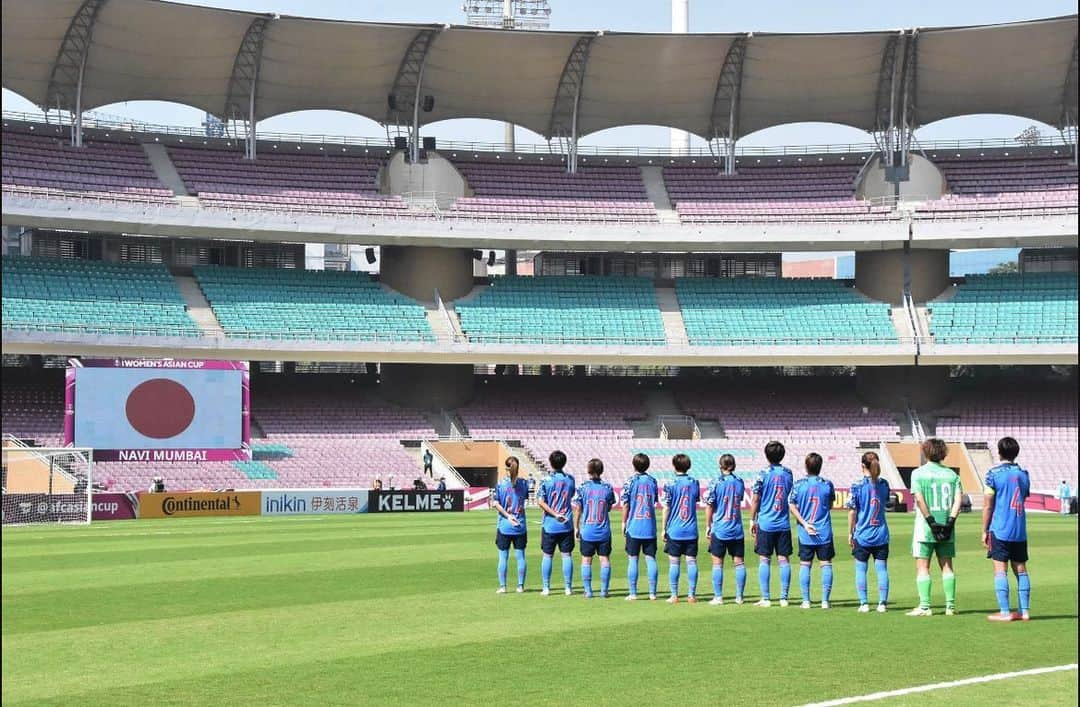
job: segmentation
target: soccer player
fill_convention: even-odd
[[[930,558],[936,553],[940,567],[946,603],[945,614],[949,616],[955,615],[956,582],[953,564],[955,553],[954,527],[962,500],[959,475],[941,463],[947,455],[947,444],[939,438],[930,438],[922,443],[922,452],[928,461],[911,473],[911,487],[919,513],[915,520],[912,549],[916,564],[919,605],[906,615],[918,617],[932,615],[930,599],[931,591]]]
[[[1028,558],[1025,503],[1030,491],[1029,473],[1014,462],[1020,451],[1018,442],[1013,437],[1003,437],[997,444],[999,458],[1002,463],[988,470],[985,482],[985,501],[982,516],[982,541],[988,552],[987,557],[993,561],[995,591],[999,606],[999,613],[989,615],[988,620],[1008,622],[1018,619],[1025,621],[1030,620],[1030,581],[1026,566]],[[1019,614],[1011,613],[1010,606],[1008,571],[1009,564],[1017,579],[1019,602]]]
[[[603,463],[600,459],[592,458],[587,465],[588,480],[580,486],[574,499],[575,515],[575,527],[580,544],[582,559],[581,575],[586,598],[593,598],[592,581],[592,557],[599,554],[601,566],[601,597],[606,599],[609,595],[610,576],[611,532],[609,514],[615,503],[615,496],[612,487],[601,479],[604,468]]]
[[[801,608],[807,609],[811,608],[810,594],[811,572],[814,557],[818,558],[821,568],[822,596],[821,609],[829,609],[833,579],[832,560],[835,556],[831,520],[831,508],[835,499],[835,490],[832,482],[820,476],[823,460],[819,454],[811,452],[804,461],[807,476],[795,483],[789,496],[790,511],[795,517],[798,524],[799,543]]]
[[[710,541],[709,550],[712,557],[712,579],[714,596],[709,605],[723,605],[723,571],[725,554],[731,554],[734,565],[736,582],[735,604],[742,605],[746,579],[746,571],[744,562],[745,542],[741,514],[741,505],[745,492],[745,483],[734,474],[736,463],[732,454],[722,454],[719,459],[721,476],[710,484],[705,498],[707,535]]]
[[[657,598],[658,570],[656,559],[656,525],[655,508],[658,497],[658,486],[656,481],[647,471],[651,462],[647,455],[638,452],[631,461],[636,472],[623,487],[621,492],[622,514],[622,531],[625,536],[625,546],[628,557],[628,582],[629,590],[626,601],[637,600],[638,558],[640,553],[645,553],[648,575],[649,597],[654,602]]]
[[[698,552],[698,532],[696,508],[700,497],[700,488],[697,480],[687,475],[692,463],[686,454],[676,454],[671,461],[676,475],[674,481],[664,486],[664,503],[662,511],[662,525],[664,529],[665,552],[669,557],[669,578],[671,594],[668,603],[674,604],[678,602],[678,591],[681,557],[686,556],[688,585],[687,603],[696,603],[696,589],[698,574],[696,560]]]
[[[496,593],[501,594],[506,593],[509,549],[512,544],[515,550],[518,582],[516,592],[523,594],[526,575],[526,561],[525,550],[527,543],[527,530],[525,512],[525,504],[528,497],[528,483],[519,476],[519,459],[509,455],[504,464],[508,477],[501,480],[496,487],[493,508],[498,512],[496,539],[496,545],[499,551],[498,574],[499,587]]]
[[[554,551],[557,546],[562,553],[562,571],[564,582],[564,591],[567,596],[572,594],[574,535],[572,505],[576,490],[575,479],[563,471],[567,461],[565,453],[556,449],[548,456],[552,474],[541,482],[537,496],[538,507],[543,511],[541,547],[543,555],[541,568],[542,574],[542,596],[549,596]]]
[[[890,537],[885,512],[890,490],[888,482],[880,478],[881,471],[879,455],[870,451],[863,454],[861,460],[863,477],[851,487],[847,504],[849,533],[848,540],[855,562],[856,588],[860,604],[858,612],[867,614],[870,610],[867,587],[868,560],[873,555],[878,583],[878,613],[886,613],[889,591],[889,577],[887,567]]]
[[[786,453],[784,445],[778,441],[770,441],[765,448],[765,455],[770,467],[760,472],[752,487],[751,513],[751,532],[755,539],[755,551],[759,556],[759,582],[761,590],[761,599],[754,605],[760,607],[771,607],[770,582],[770,569],[771,556],[775,553],[778,557],[781,585],[780,607],[787,607],[791,574],[789,560],[792,550],[788,499],[793,486],[793,475],[791,470],[780,464]]]

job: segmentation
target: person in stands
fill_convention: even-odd
[[[433,455],[430,449],[425,449],[423,456],[423,467],[424,473],[430,477],[433,476]]]
[[[447,488],[446,483],[445,476],[441,476],[438,482],[436,489],[438,491],[446,491]]]
[[[381,479],[376,478],[373,482],[372,490],[378,491],[382,490],[383,487]]]

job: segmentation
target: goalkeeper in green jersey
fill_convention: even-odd
[[[955,613],[956,583],[952,560],[955,554],[954,526],[961,506],[962,496],[958,474],[942,464],[947,454],[947,445],[942,439],[932,438],[922,443],[922,452],[928,462],[911,472],[911,486],[917,511],[911,550],[916,561],[919,606],[911,611],[907,616],[928,616],[932,614],[930,601],[931,589],[930,560],[935,553],[940,567],[945,597],[945,615],[950,616]]]

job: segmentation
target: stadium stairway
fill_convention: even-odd
[[[674,287],[656,287],[656,294],[657,301],[661,314],[666,339],[668,344],[683,345],[689,344],[684,321]]]
[[[905,485],[893,458],[885,443],[881,443],[877,450],[881,467],[881,472],[882,476],[889,484],[890,488],[897,489],[905,488]]]
[[[432,331],[438,343],[449,343],[453,338],[453,332],[451,329],[451,324],[446,316],[440,311],[437,303],[424,303],[425,316]]]
[[[174,194],[178,196],[188,196],[190,192],[170,158],[164,145],[153,143],[142,143],[142,147],[156,176],[164,185],[173,190]]]
[[[205,296],[193,276],[178,276],[174,275],[177,286],[187,306],[188,315],[198,326],[205,336],[224,337],[224,331]]]
[[[640,166],[641,175],[646,188],[647,195],[654,205],[660,224],[679,224],[680,220],[677,213],[673,207],[663,177],[663,168],[659,166],[647,166]]]

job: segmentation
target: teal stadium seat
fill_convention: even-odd
[[[981,344],[999,342],[1024,344],[1077,343],[1077,294],[1077,273],[1065,273],[1038,273],[998,275],[966,275],[964,283],[958,286],[952,299],[929,302],[930,332],[937,344]]]
[[[898,336],[890,316],[890,306],[885,303],[869,301],[841,282],[829,279],[755,278],[685,278],[676,281],[676,292],[688,337],[692,345],[722,346],[744,344],[852,344],[869,345],[898,343]]]
[[[199,328],[187,313],[185,302],[167,268],[162,264],[122,263],[30,257],[3,257],[2,299],[3,328],[74,333],[197,337],[201,335]]]
[[[652,280],[644,278],[576,276],[549,276],[527,277],[508,276],[493,279],[490,285],[472,299],[455,303],[462,327],[470,341],[478,343],[505,343],[608,345],[664,345],[664,330]]]
[[[240,268],[213,266],[196,266],[194,270],[195,277],[227,336],[238,338],[335,341],[435,342],[435,337],[428,323],[423,306],[405,296],[389,292],[365,273],[351,272]]]

